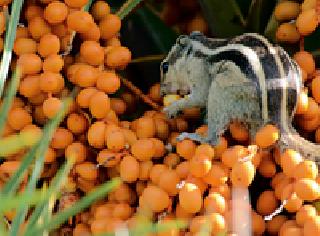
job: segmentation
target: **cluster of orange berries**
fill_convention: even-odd
[[[293,1],[289,1],[285,0],[287,1],[282,1],[276,6],[274,14],[277,21],[281,22],[277,30],[276,35],[277,40],[281,42],[292,43],[298,42],[300,38],[309,35],[315,31],[319,23],[319,5],[316,0],[304,0],[301,4],[297,2]]]

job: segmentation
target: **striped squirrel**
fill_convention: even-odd
[[[303,86],[300,68],[281,47],[272,45],[267,39],[258,34],[248,33],[228,39],[209,39],[199,32],[193,32],[189,36],[183,35],[178,37],[177,41],[161,64],[161,77],[160,90],[162,95],[171,94],[188,95],[174,102],[165,108],[164,112],[170,117],[174,117],[185,108],[195,107],[196,106],[206,108],[206,121],[208,125],[208,136],[204,137],[194,133],[181,133],[177,139],[182,140],[187,138],[204,143],[215,145],[231,121],[236,120],[243,122],[247,125],[251,139],[260,127],[269,123],[275,125],[280,129],[281,135],[279,142],[281,149],[290,148],[300,152],[306,158],[320,162],[320,146],[308,141],[299,135],[293,127],[292,122],[296,107],[298,96]]]

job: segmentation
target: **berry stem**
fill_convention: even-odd
[[[128,80],[122,77],[120,77],[122,84],[132,91],[135,95],[136,95],[144,102],[149,105],[154,109],[158,111],[162,109],[161,108],[158,104],[154,102],[138,88],[134,85]]]

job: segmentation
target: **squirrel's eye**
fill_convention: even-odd
[[[163,73],[167,73],[169,66],[168,62],[164,62],[162,65],[162,69]]]

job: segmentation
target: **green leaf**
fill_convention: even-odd
[[[28,180],[27,185],[25,191],[27,192],[31,192],[35,190],[37,182],[41,174],[42,169],[44,164],[45,154],[49,145],[55,130],[62,120],[67,110],[68,106],[70,102],[70,97],[68,100],[64,100],[62,104],[63,104],[61,108],[54,118],[49,123],[49,128],[43,132],[43,135],[36,152],[34,153],[34,157],[36,158],[35,162],[30,179]],[[19,205],[17,212],[17,215],[14,219],[12,223],[12,229],[10,233],[13,236],[17,235],[20,225],[23,223],[29,209],[23,205]]]
[[[20,80],[20,72],[18,68],[17,67],[13,74],[12,78],[9,84],[7,92],[0,109],[0,136],[1,136],[6,122],[8,113],[11,107],[13,101],[15,97]]]
[[[203,14],[206,19],[208,23],[209,28],[212,34],[216,37],[222,37],[220,38],[230,37],[241,34],[245,31],[244,27],[245,21],[237,2],[234,0],[199,0],[200,5],[202,9]]]
[[[85,5],[84,10],[85,11],[89,11],[90,8],[94,0],[89,0],[87,4]]]
[[[15,153],[23,148],[30,146],[30,139],[31,141],[34,137],[34,133],[31,131],[23,131],[25,132],[21,132],[18,134],[11,135],[7,137],[0,139],[0,156],[4,156],[4,157]]]
[[[256,32],[262,34],[264,33],[266,27],[272,16],[275,5],[277,1],[278,0],[253,0],[251,5],[249,11],[247,19],[247,31]]]
[[[80,212],[86,208],[93,202],[103,197],[108,193],[118,186],[119,186],[121,182],[120,178],[114,178],[114,179],[97,187],[97,188],[90,192],[73,205],[71,207],[67,208],[53,216],[51,220],[46,224],[43,225],[38,228],[34,228],[25,236],[29,236],[37,235],[45,229],[49,231],[50,231],[58,227],[72,216],[75,215]]]
[[[272,16],[271,16],[267,25],[264,31],[264,35],[270,40],[274,42],[276,42],[276,31],[279,25],[279,24],[275,17],[274,12],[273,12]]]
[[[37,205],[34,210],[32,214],[29,218],[28,222],[25,228],[25,232],[26,234],[34,227],[35,227],[36,222],[40,216],[40,215],[44,213],[49,206],[51,199],[48,199],[51,198],[55,198],[56,193],[59,191],[63,183],[66,179],[72,166],[72,160],[71,162],[69,157],[66,163],[60,168],[51,182],[50,186],[48,189],[48,193],[49,198],[44,200],[46,200],[46,202]]]
[[[178,35],[169,27],[155,14],[147,6],[141,6],[125,18],[121,31],[121,40],[123,44],[129,48],[132,53],[132,58],[139,58],[151,55],[157,55],[161,54],[166,55],[174,44]],[[133,73],[137,76],[131,76],[130,81],[144,92],[147,92],[151,85],[160,81],[160,69],[159,71],[160,61],[149,61],[147,62],[133,63],[128,66],[125,72],[129,74]],[[139,105],[138,108],[143,108],[144,105]]]
[[[15,192],[21,181],[27,169],[34,160],[40,147],[42,150],[47,148],[54,132],[56,128],[64,117],[64,112],[60,111],[55,117],[46,124],[43,130],[43,134],[42,137],[44,137],[37,144],[33,146],[30,150],[24,157],[18,169],[6,184],[1,191],[1,193],[11,195]],[[70,103],[70,99],[66,99],[63,101],[63,105],[64,104],[62,109],[65,109],[66,105]]]
[[[127,0],[118,11],[118,12],[115,14],[119,16],[121,20],[124,19],[136,6],[143,0]]]
[[[11,13],[10,20],[6,29],[6,34],[4,44],[2,59],[0,66],[0,98],[2,95],[3,91],[5,82],[7,78],[12,57],[12,51],[15,39],[17,26],[19,22],[20,14],[24,0],[14,0],[11,6]]]

